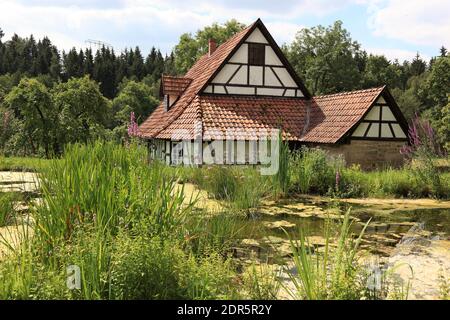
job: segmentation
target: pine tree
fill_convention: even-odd
[[[144,63],[142,55],[140,50],[138,46],[136,46],[132,59],[130,67],[130,71],[131,75],[135,76],[138,80],[142,80],[142,79],[144,75]]]
[[[416,76],[420,75],[426,71],[426,66],[427,68],[426,62],[422,60],[418,52],[417,53],[415,57],[411,63],[410,67],[410,71],[412,76]]]
[[[85,75],[89,75],[92,79],[93,74],[94,64],[94,60],[92,52],[92,49],[88,48],[85,50],[84,57],[83,74]]]

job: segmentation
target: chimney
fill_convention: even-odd
[[[208,43],[209,55],[210,57],[213,54],[216,49],[217,45],[215,40],[213,39],[209,39]]]

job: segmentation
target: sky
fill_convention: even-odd
[[[169,53],[177,43],[180,35],[185,32],[194,32],[214,22],[222,23],[233,18],[248,25],[260,17],[279,45],[291,42],[295,37],[296,32],[302,28],[320,25],[328,26],[337,20],[342,20],[345,28],[349,31],[353,39],[359,42],[368,53],[383,54],[390,59],[411,60],[418,51],[423,58],[428,59],[439,54],[439,48],[443,45],[450,50],[450,0],[279,0],[191,0],[112,0],[108,1],[92,0],[22,0],[10,1],[0,0],[0,26],[7,40],[15,33],[23,37],[33,34],[37,39],[47,35],[60,49],[68,50],[73,47],[86,47],[88,39],[100,40],[112,45],[117,52],[127,47],[139,46],[144,53],[148,53],[152,46],[159,48],[163,53]]]

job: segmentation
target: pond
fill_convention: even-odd
[[[360,248],[373,254],[383,257],[389,257],[408,232],[414,231],[418,235],[427,239],[433,239],[450,240],[450,208],[441,208],[417,207],[406,210],[400,205],[398,210],[388,209],[379,205],[372,205],[354,204],[336,201],[324,201],[320,202],[302,199],[302,203],[294,200],[283,200],[276,203],[270,202],[260,208],[251,214],[249,218],[239,220],[240,230],[240,238],[244,239],[243,247],[250,250],[258,248],[257,252],[262,255],[263,259],[270,259],[274,255],[289,256],[289,239],[300,239],[300,232],[309,239],[311,243],[320,247],[325,242],[324,237],[326,223],[336,224],[331,227],[337,231],[343,214],[346,210],[351,209],[351,230],[357,237],[368,220],[370,222],[366,230]]]

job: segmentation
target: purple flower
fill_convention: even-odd
[[[401,148],[400,153],[409,156],[411,156],[417,151],[421,148],[429,151],[437,155],[441,154],[439,146],[436,140],[435,134],[430,122],[422,119],[416,113],[414,118],[411,123],[408,130],[408,136],[410,144]]]
[[[338,169],[336,172],[335,182],[336,184],[336,189],[339,189],[341,175],[340,177],[340,172]]]
[[[135,137],[139,135],[139,130],[138,125],[135,119],[135,115],[134,112],[131,112],[130,117],[130,123],[128,126],[128,136],[133,137]]]

